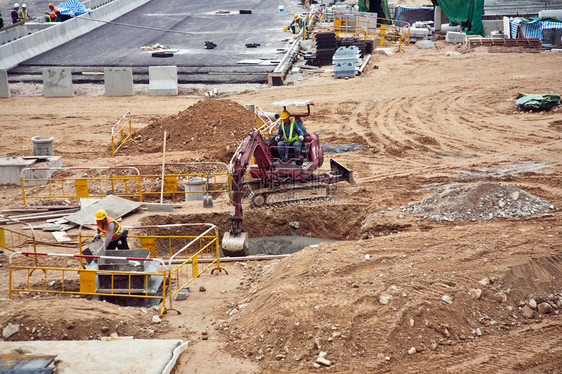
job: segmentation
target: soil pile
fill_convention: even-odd
[[[154,121],[137,133],[134,137],[137,144],[128,143],[125,148],[130,153],[143,153],[162,152],[164,130],[167,134],[166,143],[166,151],[192,151],[202,153],[202,158],[206,160],[228,162],[239,144],[248,132],[255,128],[256,122],[254,113],[246,109],[241,105],[230,100],[207,99],[200,101],[175,115],[170,116]]]
[[[519,217],[547,213],[555,208],[552,204],[515,186],[495,183],[480,183],[478,184],[456,188],[431,196],[409,209],[410,213],[438,221],[472,221],[487,220],[498,218]]]
[[[554,275],[560,271],[560,254],[538,260],[533,264],[524,264],[490,277],[483,277],[469,269],[475,264],[460,265],[463,259],[453,261],[455,269],[465,268],[463,274],[471,274],[462,280],[446,268],[434,272],[430,266],[451,242],[432,242],[434,233],[419,234],[428,245],[419,250],[407,249],[408,254],[394,249],[401,244],[408,245],[408,236],[378,238],[379,250],[369,246],[351,245],[343,247],[341,243],[323,243],[308,248],[272,265],[265,265],[241,284],[249,290],[249,296],[226,311],[231,318],[224,326],[230,340],[228,351],[259,361],[264,373],[310,372],[316,365],[328,366],[336,372],[369,373],[383,371],[389,362],[407,361],[416,352],[441,350],[445,347],[478,340],[483,335],[505,334],[505,331],[521,329],[525,325],[548,314],[556,314],[562,307],[562,295],[552,293],[549,289],[558,289],[560,283]],[[523,280],[536,278],[539,272],[549,287],[540,290],[532,283]],[[423,276],[411,274],[414,266],[426,271]],[[415,252],[415,260],[409,258]]]
[[[0,328],[4,329],[11,323],[12,335],[3,334],[4,340],[12,341],[45,340],[90,340],[112,335],[123,336],[132,336],[136,338],[151,338],[169,330],[169,323],[165,320],[156,322],[153,318],[159,311],[151,308],[123,307],[100,301],[89,300],[83,297],[73,298],[67,296],[36,295],[31,303],[27,298],[19,300],[0,301],[0,309],[5,311],[0,314]]]

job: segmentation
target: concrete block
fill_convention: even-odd
[[[74,93],[72,81],[71,70],[70,68],[47,68],[43,70],[43,77],[44,97],[72,97]]]
[[[0,184],[13,184],[21,186],[21,171],[27,168],[53,168],[62,167],[62,158],[59,156],[53,156],[39,159],[31,157],[13,157],[0,159]],[[27,171],[23,177],[27,179],[43,179],[50,178],[55,170],[39,170]],[[36,182],[26,182],[24,186],[34,186]],[[37,184],[46,184],[48,181],[38,181]]]
[[[8,80],[7,70],[0,70],[0,98],[7,98],[11,96]]]
[[[160,96],[173,96],[178,95],[177,68],[176,66],[149,66],[149,95]]]
[[[466,41],[466,34],[465,34],[461,32],[448,31],[446,35],[446,41],[449,43],[465,43]]]
[[[104,69],[105,96],[130,96],[134,95],[132,67],[109,67]]]

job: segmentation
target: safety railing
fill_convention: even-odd
[[[210,224],[191,223],[181,224],[148,225],[144,226],[124,227],[128,230],[127,241],[130,248],[137,248],[148,249],[151,258],[168,259],[174,256],[174,258],[188,258],[196,252],[212,243],[218,242],[218,233],[211,235],[200,235],[199,232],[202,227],[206,227]],[[95,225],[84,224],[79,227],[78,240],[79,253],[83,254],[84,250],[89,242],[93,239],[95,231],[86,229],[96,229]],[[190,244],[189,248],[192,252],[186,250],[182,250],[183,256],[176,253]],[[192,242],[197,239],[197,243]]]
[[[162,301],[161,315],[168,310],[166,306],[166,281],[162,282],[162,293],[151,293],[148,284],[150,277],[155,276],[167,280],[167,271],[165,263],[160,259],[110,256],[84,255],[55,253],[15,252],[9,258],[9,299],[14,292],[31,292],[43,294],[62,294],[96,296],[105,296],[152,299],[158,299]],[[149,272],[85,269],[78,264],[68,267],[57,267],[33,265],[22,263],[15,263],[19,256],[45,256],[75,258],[79,259],[88,258],[94,260],[104,259],[109,260],[148,262],[156,262],[161,263],[157,271]],[[97,280],[101,276],[110,277],[109,287],[101,290],[97,285]],[[15,271],[25,271],[24,281],[18,285],[14,285],[14,275]],[[144,285],[141,289],[138,284],[134,284],[133,279],[137,280],[142,276]],[[43,270],[40,272],[33,275],[35,270]],[[119,285],[115,284],[118,277]],[[127,284],[127,287],[123,287],[123,283]]]
[[[145,226],[129,228],[129,230],[150,232],[152,230],[175,232],[183,230],[190,230],[200,234],[186,235],[165,235],[141,234],[128,236],[141,243],[140,248],[146,248],[155,255],[148,258],[110,256],[94,254],[90,255],[82,254],[82,245],[78,254],[44,253],[17,251],[12,254],[9,261],[9,297],[11,298],[14,292],[32,292],[50,294],[67,294],[93,296],[103,296],[141,298],[162,300],[161,315],[172,309],[179,311],[172,306],[173,300],[179,292],[186,287],[204,272],[211,268],[211,273],[223,271],[228,274],[227,270],[220,266],[220,251],[218,229],[215,225],[208,223],[194,223]],[[85,267],[84,261],[89,259],[97,261],[101,259],[108,260],[148,262],[156,262],[161,265],[153,271],[100,270],[91,266]],[[39,266],[36,258],[41,256],[63,257],[77,260],[77,262],[59,266]],[[162,277],[162,293],[149,289],[149,277]],[[182,239],[168,249],[159,248],[158,242],[159,238]],[[82,232],[82,226],[79,233],[79,244],[93,236]],[[18,279],[24,279],[20,284],[14,285],[15,273],[20,271],[25,272],[23,276],[19,273]],[[138,277],[144,277],[143,286],[139,287]],[[35,257],[35,264],[29,263],[29,256]],[[43,273],[33,275],[34,270],[42,270]],[[100,276],[106,279],[105,283],[100,282]],[[179,247],[180,242],[186,243]],[[166,254],[173,252],[170,256]],[[166,265],[164,259],[168,260]]]
[[[169,258],[168,263],[169,273],[169,289],[168,294],[169,302],[169,306],[168,310],[172,309],[180,313],[177,309],[173,308],[173,300],[175,296],[197,278],[203,272],[212,267],[211,273],[223,271],[228,274],[227,270],[220,266],[220,252],[218,229],[215,225],[206,223],[197,225],[201,227],[205,226],[209,227],[205,231],[198,236],[192,239],[190,242]],[[190,255],[178,265],[173,268],[174,260],[183,258]],[[212,237],[212,240],[208,241],[203,246],[201,240]],[[200,269],[199,265],[200,261],[205,264]]]
[[[92,197],[104,197],[110,195],[132,198],[142,202],[146,200],[163,194],[167,196],[186,193],[231,194],[229,181],[230,177],[228,166],[221,162],[201,162],[197,163],[166,163],[164,175],[158,169],[163,166],[159,164],[127,165],[112,167],[68,168],[27,168],[22,170],[21,175],[23,205],[27,205],[27,199],[46,199]],[[199,170],[194,172],[186,171],[186,169]],[[139,174],[142,168],[143,174]]]
[[[0,218],[6,223],[20,223],[27,226],[30,230],[30,234],[24,234],[24,233],[6,228],[0,227],[0,247],[11,252],[16,252],[25,249],[29,252],[37,252],[37,244],[34,231],[33,226],[28,223],[19,221],[19,220],[0,215]]]
[[[146,199],[150,196],[158,196],[162,193],[170,195],[188,193],[202,193],[215,194],[226,193],[230,194],[230,190],[228,182],[229,176],[228,166],[222,162],[196,162],[192,163],[165,163],[164,182],[162,185],[162,179],[161,164],[149,164],[127,165],[136,167],[142,170],[141,181],[142,194]]]
[[[315,35],[320,32],[334,32],[337,37],[348,38],[357,38],[365,40],[374,40],[380,46],[392,43],[398,44],[399,50],[403,44],[409,44],[409,31],[410,27],[407,22],[386,19],[373,16],[367,13],[341,13],[319,12],[312,12],[308,14],[308,25],[307,32],[312,39],[315,40]]]
[[[44,168],[26,168],[21,171],[21,181],[23,205],[27,204],[27,199],[46,199],[92,197],[104,197],[110,194],[122,197],[135,197],[142,201],[141,177],[138,168],[127,167],[66,167]],[[64,175],[76,172],[83,175],[72,177],[61,176],[57,177],[52,176],[54,172]],[[99,175],[101,171],[109,175]]]
[[[116,152],[124,145],[129,142],[137,143],[132,137],[132,122],[130,112],[128,112],[111,128],[111,135],[112,157],[115,157]]]

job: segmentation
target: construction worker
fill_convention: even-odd
[[[97,233],[94,238],[94,241],[100,238],[100,236],[104,236],[105,249],[130,249],[126,240],[128,233],[127,229],[125,229],[115,220],[109,217],[104,209],[101,209],[96,212]]]
[[[283,111],[280,117],[282,121],[279,126],[278,133],[275,139],[278,143],[276,144],[281,147],[292,147],[299,150],[306,134],[306,131],[301,120],[290,120],[290,112]],[[282,162],[287,162],[289,157],[289,148],[280,148],[281,158]]]
[[[12,25],[18,22],[19,20],[19,5],[18,3],[14,3],[13,8],[11,12]]]
[[[303,28],[306,22],[307,21],[303,20],[299,14],[294,14],[294,17],[290,25],[289,26],[293,34],[299,33]]]
[[[61,22],[61,16],[59,10],[56,8],[55,8],[53,3],[49,3],[48,5],[49,9],[49,12],[45,13],[49,16],[46,17],[46,21],[49,22]]]
[[[19,20],[22,21],[26,21],[29,17],[27,9],[26,4],[22,4],[21,8],[19,12]]]

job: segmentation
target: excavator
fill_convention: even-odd
[[[230,218],[231,224],[229,231],[224,233],[221,246],[225,256],[232,257],[247,256],[248,236],[242,225],[243,214],[242,201],[244,197],[248,197],[251,206],[257,208],[277,206],[305,201],[314,201],[330,199],[330,185],[339,182],[347,182],[354,185],[353,172],[334,160],[330,160],[330,172],[319,173],[318,169],[323,165],[324,157],[322,147],[317,134],[307,133],[300,148],[279,146],[278,142],[283,140],[268,136],[279,124],[278,120],[264,130],[257,129],[248,134],[235,152],[231,162],[233,214]],[[282,106],[284,111],[291,106],[307,106],[307,113],[290,113],[297,120],[310,115],[310,106],[315,104],[310,100],[286,100],[273,103],[272,106]],[[280,155],[287,147],[289,156],[285,162]]]

